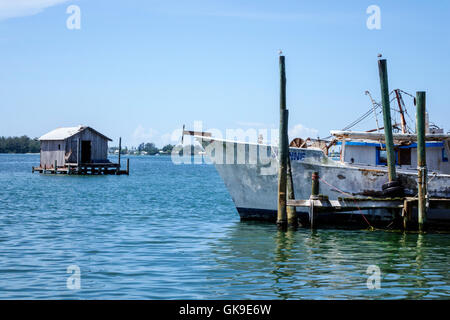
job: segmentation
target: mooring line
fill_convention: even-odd
[[[358,205],[352,194],[347,193],[332,185],[323,179],[324,178],[319,177],[319,180],[323,182],[329,186],[336,190],[340,193],[351,197],[353,198],[354,202],[360,213],[364,219],[371,229],[371,230],[375,230],[375,229],[366,218],[362,211]]]

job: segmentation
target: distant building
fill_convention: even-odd
[[[69,164],[83,164],[106,163],[110,162],[107,158],[108,150],[108,141],[112,141],[111,139],[102,134],[90,127],[86,126],[79,126],[75,127],[70,127],[58,128],[44,135],[39,138],[41,146],[40,155],[40,164],[41,168],[48,168],[53,167],[56,159],[58,167],[63,167]]]

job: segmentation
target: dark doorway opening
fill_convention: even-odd
[[[400,148],[398,151],[398,163],[401,165],[411,165],[411,149],[409,148]]]
[[[90,163],[91,161],[91,141],[82,141],[81,144],[81,162],[84,163]]]

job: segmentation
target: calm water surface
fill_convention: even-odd
[[[39,155],[0,155],[0,299],[274,299],[402,299],[406,298],[433,299],[448,299],[450,295],[449,256],[450,234],[406,234],[380,231],[306,230],[279,233],[273,224],[241,222],[223,183],[212,165],[173,165],[169,157],[130,157],[131,176],[112,176],[80,177],[31,174],[31,166],[39,164]],[[375,264],[381,269],[381,288],[373,291],[367,288],[367,267]],[[81,271],[81,289],[73,290],[67,289],[68,265],[78,265]]]

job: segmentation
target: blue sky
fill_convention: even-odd
[[[317,134],[324,137],[333,129],[340,129],[368,110],[371,101],[363,93],[369,89],[376,100],[380,100],[377,54],[381,52],[388,61],[390,89],[400,88],[408,92],[427,91],[427,104],[431,122],[450,130],[448,91],[450,75],[450,1],[444,1],[344,1],[277,1],[259,0],[193,1],[15,0],[0,0],[0,136],[20,135],[39,136],[57,127],[83,124],[91,126],[115,140],[121,136],[125,145],[136,146],[141,142],[153,141],[160,146],[170,142],[171,133],[185,124],[190,128],[197,119],[203,121],[204,129],[216,128],[224,131],[228,128],[276,128],[279,120],[278,50],[282,49],[286,56],[288,101],[291,134]],[[81,11],[81,30],[69,30],[66,26],[67,6],[77,4]],[[381,10],[381,30],[369,30],[366,26],[368,5],[378,5]],[[361,124],[360,130],[376,127],[372,119]]]

